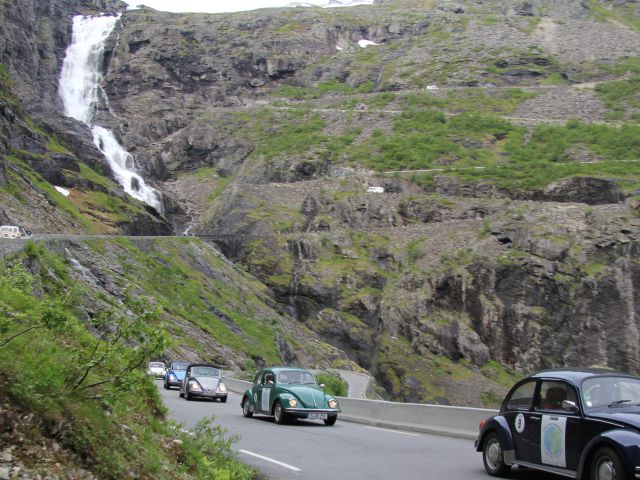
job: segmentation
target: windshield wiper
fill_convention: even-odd
[[[623,400],[618,400],[613,402],[608,405],[608,407],[612,407],[620,405],[627,403],[631,403],[633,401],[629,399],[621,399]]]

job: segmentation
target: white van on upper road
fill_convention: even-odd
[[[22,227],[14,226],[2,225],[4,226],[0,226],[0,238],[20,239],[21,238],[30,238],[32,235],[23,228]]]

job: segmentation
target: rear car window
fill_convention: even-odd
[[[513,391],[508,401],[507,406],[509,409],[516,410],[530,410],[532,406],[536,385],[536,381],[532,381],[522,384]]]

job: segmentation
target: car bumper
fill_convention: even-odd
[[[227,393],[211,392],[204,392],[200,391],[200,392],[195,391],[195,392],[190,390],[189,395],[194,398],[205,398],[209,399],[226,398],[228,394]]]
[[[182,382],[180,381],[182,380],[178,380],[174,382],[168,381],[167,382],[167,386],[170,387],[180,387]]]

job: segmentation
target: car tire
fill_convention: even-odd
[[[597,451],[593,458],[591,466],[591,480],[604,480],[608,479],[623,480],[631,480],[629,475],[616,452],[611,447],[603,447]]]
[[[192,400],[192,396],[189,394],[188,390],[186,391],[185,392],[184,396],[187,401],[191,401]]]
[[[253,415],[253,413],[250,408],[250,403],[247,397],[244,397],[243,401],[242,402],[242,406],[243,416],[247,418],[251,418]]]
[[[165,390],[169,390],[170,388],[167,382],[165,380],[164,384],[164,388]]]
[[[227,401],[227,397],[225,396],[226,397],[221,397],[220,400],[221,403],[226,403]]]
[[[323,421],[326,426],[332,426],[336,423],[337,419],[337,415],[329,415],[327,419]]]
[[[483,450],[483,462],[487,473],[492,476],[504,476],[511,470],[511,466],[504,464],[504,452],[502,440],[497,432],[493,431],[493,432],[488,433],[484,441]]]
[[[286,423],[286,414],[280,402],[276,401],[273,412],[274,416],[274,419],[275,423],[280,425]]]

